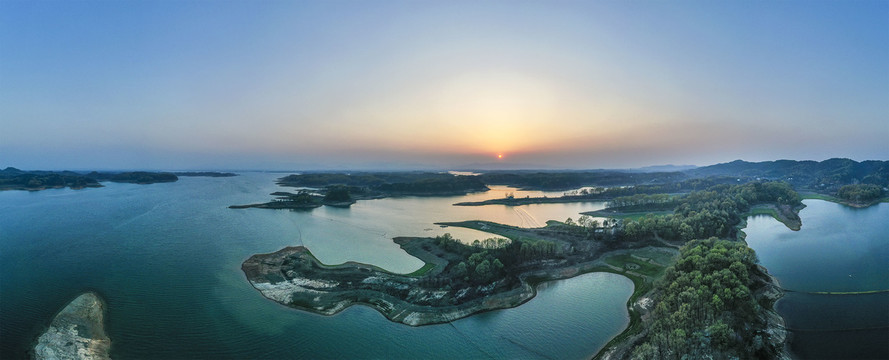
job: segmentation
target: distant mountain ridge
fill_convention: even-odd
[[[696,168],[684,172],[693,177],[722,176],[733,176],[785,181],[796,187],[823,190],[835,189],[842,185],[861,183],[878,185],[884,187],[889,186],[889,161],[871,160],[859,162],[844,158],[832,158],[821,162],[808,160],[804,161],[788,160],[782,160],[758,162],[748,162],[742,160]]]
[[[626,171],[643,172],[678,172],[692,170],[698,167],[694,165],[678,165],[668,164],[666,165],[655,165],[642,167],[634,169],[629,169]]]

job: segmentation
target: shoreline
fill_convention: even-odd
[[[470,202],[461,202],[453,204],[453,206],[479,206],[494,205],[517,206],[536,204],[567,203],[586,202],[606,202],[612,199],[609,197],[572,196],[571,196],[561,196],[557,197],[537,197],[515,198],[501,198]]]
[[[747,226],[747,218],[751,216],[764,215],[769,216],[782,223],[788,228],[793,231],[800,231],[802,224],[801,218],[799,216],[799,211],[806,207],[805,203],[796,207],[791,207],[788,205],[762,204],[752,205],[750,210],[745,214],[742,215],[743,218],[740,224],[735,227],[740,231]]]
[[[808,192],[799,192],[803,200],[821,200],[830,202],[854,208],[865,208],[882,203],[889,203],[889,197],[884,197],[861,203],[843,199],[830,195],[806,191]]]
[[[792,336],[786,329],[786,321],[778,312],[776,306],[779,301],[784,297],[787,291],[783,289],[778,278],[771,274],[765,266],[761,265],[757,265],[760,274],[765,277],[763,287],[757,290],[754,294],[760,300],[765,299],[770,302],[762,315],[767,325],[771,339],[776,339],[772,343],[775,345],[782,344],[782,352],[778,354],[781,359],[794,359],[790,350],[788,338]],[[792,212],[795,217],[796,222],[790,223],[783,221],[775,208],[775,214],[759,214],[762,215],[769,215],[786,226],[793,231],[800,231],[802,223],[798,212],[806,207],[805,204],[792,208]],[[746,241],[746,233],[742,230],[747,227],[747,221],[749,217],[756,215],[751,208],[750,213],[743,217],[741,223],[736,226],[737,230],[737,240],[742,242],[748,247],[750,246]],[[796,225],[795,229],[792,225]]]
[[[777,355],[782,359],[791,359],[795,358],[791,354],[788,339],[792,334],[789,334],[786,328],[786,321],[778,312],[775,305],[783,298],[786,292],[782,288],[778,279],[773,275],[769,273],[767,268],[761,265],[758,265],[759,272],[765,277],[765,283],[762,289],[756,291],[755,296],[761,300],[765,299],[771,302],[762,315],[766,323],[766,328],[773,345],[781,344],[782,351]],[[746,241],[742,240],[746,246]]]
[[[36,359],[88,359],[103,360],[110,359],[110,350],[112,343],[105,331],[105,314],[107,306],[104,300],[95,292],[87,292],[81,294],[69,302],[56,314],[48,327],[41,334],[32,348],[32,356]]]
[[[57,189],[62,189],[69,188],[72,190],[82,190],[88,188],[99,188],[104,187],[104,185],[98,184],[90,184],[82,186],[70,186],[66,185],[50,186],[28,187],[24,186],[8,186],[0,187],[0,191],[26,191],[33,192],[46,190]]]
[[[621,249],[605,252],[590,260],[568,265],[527,269],[517,274],[518,284],[503,289],[508,279],[500,279],[490,284],[477,285],[473,287],[447,290],[424,288],[416,285],[441,273],[448,261],[427,250],[430,238],[395,238],[396,242],[412,256],[418,257],[433,268],[420,276],[405,274],[395,274],[372,265],[355,262],[329,266],[320,262],[303,246],[288,247],[272,253],[253,255],[241,265],[250,284],[266,298],[295,309],[328,316],[334,315],[353,305],[366,305],[379,312],[391,321],[413,326],[421,326],[449,322],[483,312],[516,307],[536,297],[538,285],[544,282],[561,280],[592,272],[607,272],[625,276],[634,282],[634,291],[627,303],[632,322],[636,300],[644,294],[639,293],[639,284],[652,281],[641,274],[609,265],[604,259],[638,249]],[[295,262],[312,266],[313,277],[305,277],[292,270],[286,270],[287,266]],[[487,292],[483,296],[459,302],[463,295],[471,291]],[[377,287],[369,287],[365,285],[374,283]],[[398,298],[393,293],[403,294]]]

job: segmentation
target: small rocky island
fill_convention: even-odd
[[[269,194],[276,197],[272,201],[264,203],[249,204],[243,205],[232,205],[228,208],[235,209],[258,208],[273,209],[310,210],[319,207],[323,205],[335,207],[348,208],[357,201],[355,200],[345,188],[325,189],[323,196],[322,194],[310,192],[305,190],[301,190],[295,193],[279,191]]]
[[[34,358],[39,359],[110,359],[109,355],[111,342],[104,329],[104,314],[106,306],[103,300],[96,294],[92,292],[87,292],[74,299],[59,312],[52,321],[49,327],[39,338],[33,352]]]

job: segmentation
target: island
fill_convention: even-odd
[[[131,172],[100,172],[94,171],[87,173],[82,173],[70,171],[26,171],[11,167],[0,171],[0,190],[16,190],[37,191],[49,189],[71,188],[76,190],[93,187],[102,187],[100,181],[143,184],[148,184],[177,181],[178,177],[174,173],[137,171]]]
[[[323,205],[344,208],[348,208],[357,201],[352,197],[347,187],[329,187],[324,191],[324,195],[310,192],[305,190],[301,190],[296,193],[284,192],[274,192],[270,194],[276,197],[272,202],[241,205],[232,205],[228,207],[234,209],[259,208],[274,209],[307,210],[313,209]]]
[[[16,190],[37,191],[41,190],[62,188],[81,189],[92,187],[103,187],[96,179],[75,172],[67,171],[58,172],[46,171],[25,171],[12,167],[8,167],[0,171],[0,191],[5,190]]]
[[[486,191],[490,189],[475,176],[444,173],[409,172],[405,173],[358,173],[354,174],[334,173],[313,173],[289,175],[278,179],[278,185],[299,188],[298,193],[282,192],[275,192],[270,195],[277,196],[270,202],[228,206],[233,209],[256,208],[300,210],[308,210],[322,206],[349,207],[358,200],[367,200],[398,196],[445,196],[464,195],[469,193]]]
[[[33,350],[33,356],[37,359],[110,359],[110,353],[111,341],[105,332],[104,315],[106,305],[98,294],[92,292],[88,292],[78,296],[64,307],[54,318],[46,331],[40,335]]]

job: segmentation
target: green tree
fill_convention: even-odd
[[[456,265],[455,268],[455,273],[456,277],[460,277],[461,278],[467,276],[468,267],[466,263],[461,261],[461,262]]]
[[[475,277],[476,281],[481,282],[489,282],[493,274],[492,271],[491,264],[486,258],[476,266],[475,271]]]
[[[347,202],[352,200],[349,190],[343,186],[338,187],[333,187],[328,189],[324,197],[324,201],[337,202]]]

